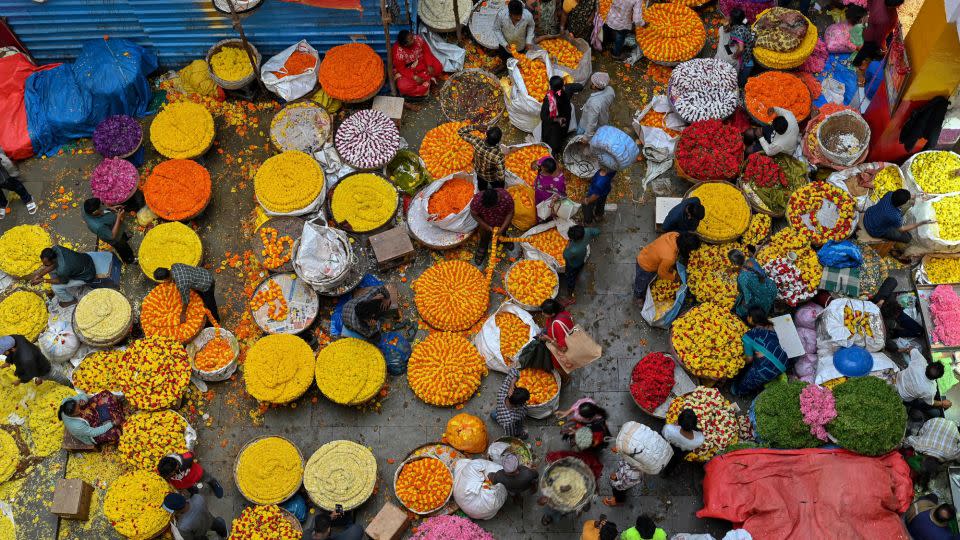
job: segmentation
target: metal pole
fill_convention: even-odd
[[[396,82],[393,75],[392,46],[389,27],[392,17],[387,7],[386,0],[380,0],[380,8],[386,46],[386,54],[387,78],[388,78],[392,96],[397,96],[397,91]]]
[[[227,0],[230,11],[233,27],[239,34],[246,53],[253,69],[255,77],[261,90],[265,92],[267,91],[260,77],[259,67],[244,32],[239,16],[236,11],[233,0]]]

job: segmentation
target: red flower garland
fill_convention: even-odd
[[[742,177],[745,182],[761,187],[774,187],[779,186],[786,187],[788,184],[788,179],[778,164],[770,157],[762,153],[755,153],[748,156]]]
[[[667,400],[674,385],[674,372],[675,364],[672,358],[660,352],[655,352],[647,355],[637,363],[632,372],[630,392],[640,407],[648,411],[653,411]]]
[[[715,119],[692,123],[684,129],[676,147],[676,160],[685,175],[698,181],[731,179],[738,175],[743,158],[744,146],[741,134],[735,128]]]

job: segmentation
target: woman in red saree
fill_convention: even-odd
[[[433,54],[425,40],[421,37],[413,34],[405,29],[398,34],[398,42],[392,46],[392,59],[397,88],[401,95],[409,97],[421,97],[427,95],[432,85],[438,83],[443,72],[442,65]]]

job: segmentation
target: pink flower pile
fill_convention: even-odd
[[[111,205],[122,203],[130,197],[136,188],[139,177],[136,167],[128,161],[120,158],[105,158],[93,171],[90,178],[91,190],[95,196],[101,200],[104,204]]]
[[[811,434],[823,441],[828,441],[828,435],[825,426],[837,416],[834,396],[828,388],[811,384],[802,389],[799,396],[800,407],[804,423],[810,426]]]
[[[423,522],[417,529],[411,540],[496,540],[493,536],[471,520],[462,517],[450,515],[441,515],[429,519]]]
[[[814,50],[801,66],[798,70],[811,73],[818,73],[824,70],[828,56],[828,52],[826,44],[823,40],[818,40]]]
[[[951,285],[938,285],[930,296],[930,310],[934,324],[933,338],[935,342],[950,346],[960,346],[960,299]]]

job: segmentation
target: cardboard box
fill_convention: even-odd
[[[656,197],[655,202],[655,227],[657,231],[661,230],[663,222],[664,222],[668,213],[683,200],[682,198],[668,197]]]
[[[95,451],[97,446],[89,445],[78,440],[74,437],[66,430],[64,430],[64,434],[62,442],[62,449],[69,451]]]
[[[53,502],[51,506],[51,512],[61,518],[84,521],[88,519],[92,495],[93,487],[80,479],[58,479],[53,497]]]
[[[415,255],[415,251],[409,235],[404,227],[396,227],[369,237],[370,244],[373,250],[380,270],[385,270],[411,261]]]
[[[383,96],[375,96],[371,108],[382,112],[394,121],[398,128],[401,126],[404,102],[403,97]]]
[[[365,533],[374,540],[399,540],[409,527],[411,520],[407,513],[390,502],[385,502],[384,505],[366,528]]]

